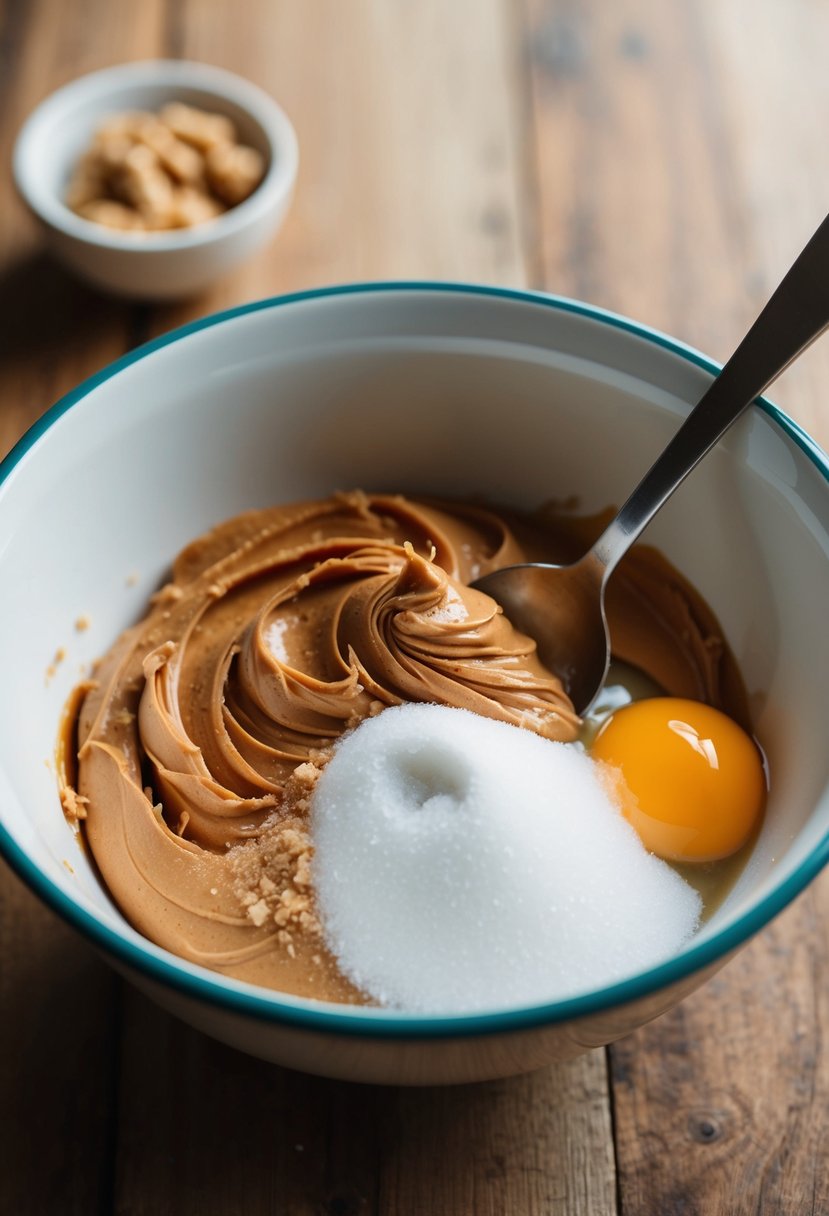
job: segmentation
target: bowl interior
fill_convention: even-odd
[[[462,289],[394,288],[323,293],[236,310],[217,323],[207,319],[130,357],[64,402],[10,457],[0,489],[0,559],[7,641],[0,720],[0,803],[4,825],[19,847],[63,894],[145,952],[160,954],[124,923],[60,811],[54,761],[59,716],[70,691],[122,628],[137,618],[179,548],[210,525],[247,508],[353,488],[489,498],[531,507],[549,499],[576,499],[584,512],[620,503],[711,377],[683,353],[600,315],[522,296]],[[758,734],[768,754],[772,781],[768,812],[753,858],[698,940],[717,938],[783,883],[791,882],[829,832],[829,757],[823,738],[829,683],[829,650],[823,645],[825,605],[829,600],[829,490],[824,463],[766,411],[747,414],[677,493],[646,534],[694,583],[718,614],[747,684]]]

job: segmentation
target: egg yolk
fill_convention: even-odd
[[[729,717],[708,705],[680,698],[660,697],[635,702],[614,712],[601,727],[591,750],[592,757],[613,767],[611,775],[617,800],[647,849],[666,860],[693,862],[714,861],[731,855],[748,840],[764,807],[766,784],[761,754],[753,739]]]

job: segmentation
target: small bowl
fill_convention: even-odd
[[[829,718],[829,651],[824,609],[829,600],[829,461],[803,432],[768,402],[748,412],[686,482],[649,528],[648,537],[689,577],[718,615],[745,678],[757,733],[769,757],[771,789],[767,813],[750,861],[723,902],[688,946],[665,963],[584,995],[529,1008],[499,1006],[471,1016],[432,1016],[303,1000],[236,981],[167,953],[132,928],[113,904],[59,806],[53,760],[62,706],[84,671],[142,611],[179,548],[213,524],[242,510],[353,487],[458,496],[479,494],[524,508],[575,495],[586,513],[620,502],[713,377],[717,365],[666,336],[589,306],[537,294],[459,285],[391,284],[329,289],[246,305],[168,333],[110,366],[64,398],[25,437],[0,468],[0,565],[6,646],[0,707],[0,845],[9,862],[42,898],[158,1002],[201,1029],[252,1054],[308,1071],[362,1081],[420,1083],[469,1081],[525,1071],[611,1041],[670,1008],[711,974],[801,891],[829,859],[829,754],[820,725]],[[73,623],[84,615],[90,627],[77,633]]]
[[[295,132],[285,113],[264,91],[232,73],[209,65],[177,60],[155,60],[125,64],[84,76],[53,93],[34,110],[21,129],[14,149],[13,173],[19,192],[45,230],[51,248],[68,268],[101,289],[138,299],[182,298],[196,293],[259,250],[279,228],[290,203],[298,168],[298,150]],[[122,233],[78,216],[63,202],[71,172],[101,123],[110,115],[131,110],[155,111],[174,99],[232,118],[242,141],[263,153],[267,166],[264,178],[249,198],[215,219],[190,228],[147,234]]]

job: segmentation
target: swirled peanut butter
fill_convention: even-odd
[[[337,738],[365,718],[405,701],[436,702],[527,728],[552,740],[576,739],[581,724],[558,679],[539,662],[534,641],[516,631],[493,600],[468,585],[487,571],[523,560],[562,560],[581,541],[551,523],[467,505],[424,502],[355,492],[324,500],[255,511],[221,525],[187,547],[175,561],[171,581],[158,592],[145,619],[125,633],[99,664],[79,711],[77,792],[63,802],[84,819],[88,842],[111,894],[133,925],[153,941],[185,958],[242,979],[302,995],[342,1001],[362,1000],[325,949],[314,910],[307,815],[310,794]],[[641,667],[671,693],[722,703],[740,718],[738,678],[708,609],[662,558],[639,549],[616,574],[609,609],[617,654]]]

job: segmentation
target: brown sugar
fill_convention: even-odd
[[[86,807],[90,799],[81,795],[71,785],[65,784],[60,787],[59,796],[66,819],[71,823],[77,823],[87,817]]]
[[[291,957],[295,955],[294,934],[320,937],[321,927],[315,911],[311,882],[311,864],[313,848],[307,821],[312,793],[330,753],[322,749],[313,760],[299,765],[285,784],[283,805],[265,824],[257,838],[234,847],[229,853],[235,881],[234,892],[253,925],[260,928],[269,923],[277,927],[277,939]]]
[[[279,928],[278,940],[286,946],[292,943],[295,932],[319,937],[320,925],[313,907],[313,898],[310,891],[310,869],[313,847],[304,818],[293,815],[283,817],[281,813],[261,833],[257,839],[234,847],[229,854],[235,880],[234,892],[252,923],[259,928],[269,922]]]

